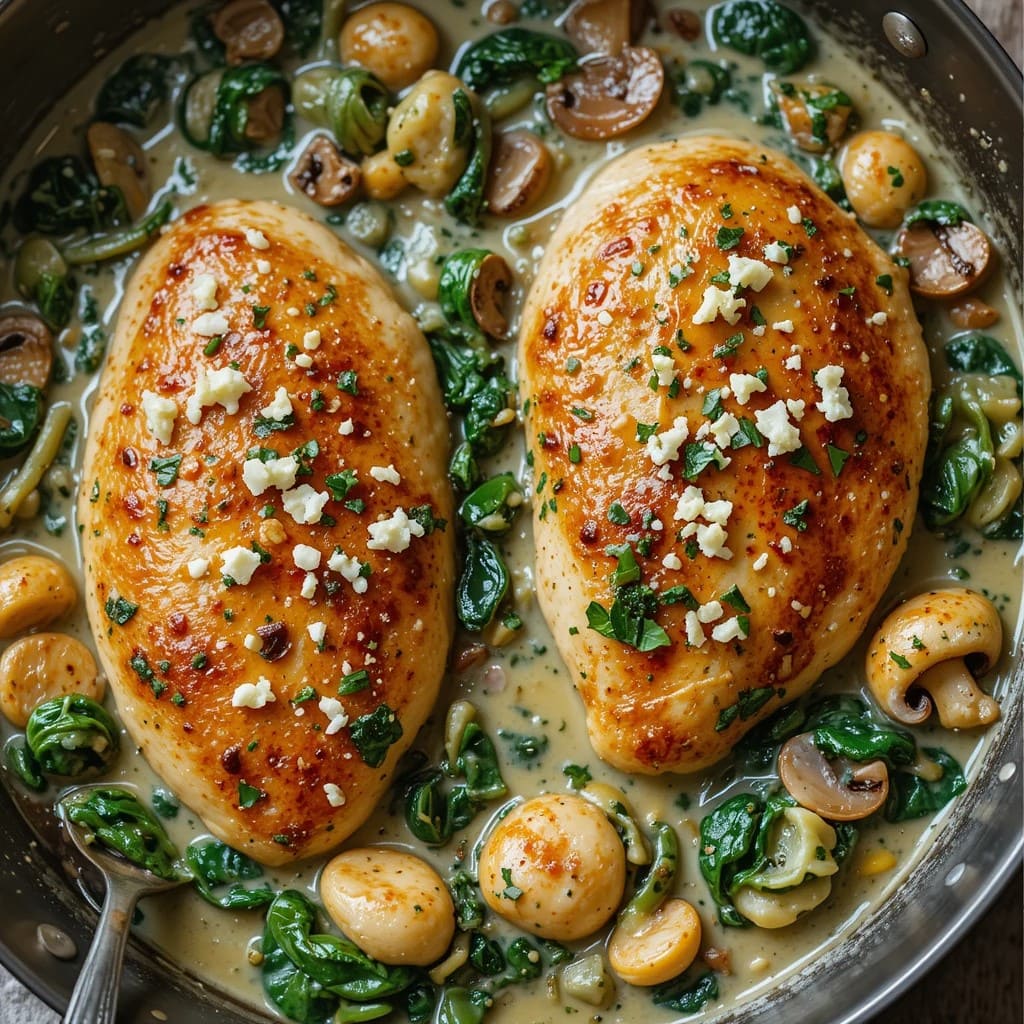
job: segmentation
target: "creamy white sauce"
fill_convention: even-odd
[[[517,798],[565,788],[564,763],[587,764],[595,779],[622,786],[643,821],[665,820],[677,828],[684,850],[676,893],[697,905],[705,931],[705,945],[729,950],[732,974],[719,976],[721,994],[706,1014],[760,994],[849,934],[907,876],[948,814],[902,825],[866,824],[856,853],[837,875],[828,903],[782,931],[722,929],[697,866],[697,829],[708,804],[749,787],[750,780],[735,779],[729,762],[694,777],[626,778],[597,760],[587,742],[582,708],[533,598],[529,514],[523,513],[503,545],[515,582],[515,603],[526,624],[518,638],[471,671],[447,681],[434,719],[415,744],[438,761],[445,708],[457,697],[471,698],[500,752],[506,781]],[[453,226],[439,204],[410,189],[394,202],[396,237],[447,253],[471,241],[503,254],[516,274],[512,328],[540,255],[563,210],[607,160],[630,147],[652,140],[717,131],[780,145],[781,132],[758,125],[729,102],[708,108],[698,119],[686,119],[666,98],[643,128],[606,144],[576,142],[548,129],[545,138],[557,156],[558,170],[541,209],[515,223],[491,220],[479,232],[457,227],[448,238],[439,229]],[[147,901],[140,933],[200,978],[255,1005],[264,1005],[258,970],[247,961],[247,945],[262,929],[261,915],[217,910],[186,889]],[[1020,636],[1020,566],[1018,546],[1010,542],[977,544],[954,561],[947,554],[951,545],[918,527],[883,607],[932,585],[950,584],[955,569],[970,573],[966,585],[985,589],[998,603],[1014,647]],[[322,219],[326,211],[291,190],[283,174],[245,175],[184,143],[164,111],[164,119],[144,140],[153,183],[174,182],[178,213],[198,203],[224,198],[269,198],[291,203]],[[18,194],[25,172],[41,155],[79,152],[98,86],[127,56],[139,52],[179,53],[188,35],[183,8],[151,24],[91,70],[60,105],[60,116],[42,121],[5,177],[0,198]],[[819,54],[806,71],[842,88],[852,99],[864,127],[893,127],[912,142],[928,165],[931,197],[963,198],[964,192],[935,141],[856,60],[816,28]],[[430,852],[411,840],[403,822],[382,808],[347,845],[382,843],[411,849],[432,861],[444,875],[477,843],[495,806],[446,848]],[[487,1019],[494,1024],[564,1020],[569,1008],[590,1018],[595,1010],[549,989],[542,980],[505,991]],[[47,534],[40,519],[19,523],[0,543],[0,561],[26,550],[50,553],[77,569],[81,562],[71,501],[62,502],[70,523],[59,538]],[[71,357],[79,335],[73,325],[61,337],[72,379],[51,388],[51,399],[70,399],[78,410],[79,434],[71,465],[80,459],[96,377],[74,374]],[[429,5],[446,41],[441,60],[452,58],[459,42],[494,30],[473,6]],[[94,291],[109,336],[133,259],[103,266],[96,276],[79,275]],[[600,1011],[601,1021],[629,1024],[673,1018],[652,1005],[648,992],[620,984],[612,1008]],[[945,746],[971,772],[980,758],[984,736],[951,734],[931,725],[917,732],[918,742]],[[1006,340],[1020,335],[1016,302],[1003,275],[995,275],[978,294],[1003,314],[995,334]],[[821,680],[822,689],[850,692],[863,688],[864,641]],[[498,730],[547,736],[546,754],[528,765],[516,764]],[[127,740],[114,777],[135,783],[147,797],[158,782]],[[265,875],[272,886],[300,888],[315,898],[319,862]],[[751,112],[761,111],[762,70],[756,62],[728,53],[737,66],[734,80],[752,96]],[[661,32],[646,40],[666,56],[707,57],[706,49]],[[883,846],[897,857],[895,869],[866,878],[859,873],[865,853]],[[941,311],[928,312],[925,331],[934,357],[953,329]],[[182,848],[204,828],[184,807],[167,828]],[[495,472],[508,468],[528,482],[521,441],[515,442],[490,467]],[[501,125],[538,128],[539,108],[529,105]],[[18,306],[9,260],[0,283],[0,303]],[[425,300],[402,280],[397,289],[408,309],[426,311]],[[58,626],[91,644],[83,612]],[[512,934],[491,914],[488,929],[494,934]],[[580,949],[601,948],[605,935],[581,944]],[[981,215],[981,197],[972,196],[968,205]]]

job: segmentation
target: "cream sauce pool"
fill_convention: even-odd
[[[491,648],[483,664],[447,680],[435,717],[415,743],[436,763],[440,756],[445,708],[456,698],[472,698],[498,748],[506,781],[516,798],[565,789],[564,764],[587,765],[595,779],[622,787],[643,823],[661,819],[676,827],[684,849],[676,892],[699,908],[706,945],[730,951],[731,975],[718,974],[720,993],[700,1018],[759,995],[851,933],[908,875],[948,813],[899,825],[873,823],[864,827],[854,856],[840,869],[828,902],[790,927],[775,931],[722,928],[697,866],[699,820],[711,803],[751,786],[729,762],[693,777],[628,778],[600,763],[588,745],[580,703],[533,599],[529,517],[522,514],[502,547],[514,579],[515,605],[525,624],[509,645]],[[584,143],[563,137],[547,125],[539,105],[528,104],[500,127],[529,127],[541,133],[556,157],[556,173],[541,208],[518,222],[489,220],[479,231],[454,226],[439,203],[410,190],[394,201],[394,237],[404,240],[408,259],[396,286],[402,301],[426,323],[439,321],[437,307],[411,286],[436,279],[437,257],[469,243],[504,255],[516,276],[512,325],[545,244],[565,207],[602,165],[623,150],[653,140],[714,130],[781,146],[783,134],[754,120],[763,109],[763,71],[758,62],[733,54],[709,54],[704,43],[684,43],[667,32],[642,39],[667,58],[726,56],[735,64],[734,80],[750,97],[749,113],[725,101],[687,119],[666,98],[642,128],[609,143]],[[263,927],[259,913],[220,911],[185,889],[146,902],[140,934],[204,981],[256,1006],[265,1006],[258,972],[246,952]],[[918,525],[884,606],[931,586],[963,579],[992,596],[1002,612],[1011,651],[1020,638],[1020,554],[1017,542],[979,542],[953,556],[950,544]],[[295,205],[321,220],[327,212],[293,190],[282,173],[249,176],[188,145],[177,130],[167,104],[163,122],[142,139],[155,189],[171,189],[177,211],[225,197],[273,199]],[[97,64],[26,143],[20,159],[7,171],[0,199],[18,195],[28,168],[40,157],[80,151],[98,87],[127,56],[141,52],[179,54],[188,44],[187,5],[150,24]],[[945,163],[937,143],[849,53],[815,27],[818,55],[805,71],[825,77],[849,95],[864,127],[891,127],[909,139],[924,159],[930,176],[929,196],[961,199],[982,219],[983,197],[968,194]],[[648,992],[620,984],[612,1008],[598,1012],[541,980],[502,991],[487,1019],[494,1024],[564,1020],[568,1011],[623,1024],[672,1019],[673,1013],[653,1007]],[[459,852],[471,850],[497,807],[482,815],[448,847],[433,852],[412,840],[401,818],[383,805],[347,845],[383,844],[412,849],[448,876]],[[72,501],[53,498],[69,523],[58,537],[46,531],[41,517],[19,522],[0,542],[0,561],[27,550],[53,554],[78,573],[80,562]],[[97,376],[75,373],[72,356],[81,329],[76,320],[59,337],[68,371],[50,390],[50,397],[75,403],[78,439],[67,461],[74,480]],[[428,11],[443,34],[442,62],[452,58],[461,42],[495,30],[472,4],[437,3]],[[108,335],[112,335],[120,297],[134,259],[102,264],[97,274],[79,275],[94,293]],[[945,732],[936,725],[916,730],[919,743],[943,746],[958,758],[973,779],[986,737]],[[1002,314],[996,333],[1003,341],[1020,336],[1016,302],[1003,275],[995,275],[978,294]],[[825,691],[856,692],[863,687],[864,640],[820,682]],[[112,778],[132,782],[147,799],[159,782],[127,743]],[[271,886],[304,889],[315,900],[318,862],[266,875]],[[547,751],[526,763],[518,763],[498,731],[547,737]],[[937,353],[954,329],[942,310],[925,312],[925,326],[937,376],[943,372]],[[182,849],[204,828],[184,807],[166,827]],[[491,472],[511,469],[529,486],[521,439],[492,461]],[[868,854],[883,847],[894,855],[895,867],[877,874],[867,873]],[[17,307],[10,259],[0,279],[0,302]],[[84,613],[58,627],[91,644]],[[508,936],[512,931],[491,915],[488,932]],[[577,948],[601,948],[603,934]],[[301,121],[296,153],[303,149]],[[361,249],[373,262],[377,252]]]

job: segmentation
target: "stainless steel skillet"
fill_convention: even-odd
[[[934,965],[980,916],[1021,861],[1024,758],[1022,749],[1024,680],[1020,635],[1012,639],[1018,660],[1005,702],[1003,723],[982,764],[979,780],[955,806],[951,821],[909,882],[856,935],[766,996],[726,1017],[729,1024],[801,1020],[802,1024],[848,1024],[869,1019]],[[894,9],[882,0],[860,0],[854,5],[831,0],[811,0],[806,4],[817,20],[849,40],[866,63],[929,124],[962,174],[997,213],[995,228],[1018,293],[1021,287],[1024,162],[1021,129],[1024,118],[1020,74],[979,22],[958,0],[908,0]],[[0,0],[0,161],[10,159],[28,132],[99,55],[170,4],[161,0]],[[21,818],[6,791],[0,793],[0,960],[54,1008],[65,1006],[81,962],[56,959],[38,943],[39,923],[56,924],[84,950],[94,923],[62,868],[55,845]],[[202,1024],[268,1020],[206,988],[141,945],[134,945],[121,1003],[125,1022],[164,1020]]]

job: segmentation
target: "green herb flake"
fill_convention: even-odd
[[[122,627],[134,616],[138,609],[138,605],[122,597],[110,597],[105,604],[105,612],[109,620]]]
[[[806,531],[808,525],[806,521],[806,517],[809,512],[809,499],[805,499],[795,506],[783,513],[782,519],[784,524],[792,527],[801,532]]]
[[[715,241],[718,248],[723,251],[727,251],[737,247],[744,233],[743,227],[722,227],[717,230]]]
[[[891,650],[889,652],[889,657],[900,669],[907,670],[911,668],[911,664],[909,660],[895,651]]]
[[[512,901],[517,901],[523,894],[523,890],[513,884],[512,880],[511,869],[507,867],[501,867],[501,874],[502,880],[505,884],[505,887],[499,895],[503,898]]]
[[[832,472],[834,477],[838,478],[842,471],[847,461],[850,457],[850,453],[828,442],[826,449]]]
[[[154,458],[150,460],[149,469],[155,474],[157,484],[162,487],[170,487],[176,482],[183,457],[180,453],[172,456]]]
[[[893,293],[893,281],[892,276],[888,274],[880,275],[876,278],[876,284],[884,290],[890,297]]]

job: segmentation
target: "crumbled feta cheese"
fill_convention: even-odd
[[[261,230],[250,228],[245,228],[245,238],[249,245],[258,250],[263,251],[270,249],[270,244],[263,232]]]
[[[735,325],[741,316],[741,312],[747,304],[745,299],[736,297],[732,289],[725,289],[712,285],[705,289],[701,304],[693,315],[692,322],[696,325],[711,323],[720,316],[730,325]]]
[[[327,800],[330,806],[336,808],[344,806],[346,802],[346,798],[344,793],[338,785],[334,783],[324,783],[323,788]]]
[[[815,382],[822,392],[822,402],[816,404],[816,408],[823,413],[827,421],[834,422],[852,417],[853,413],[848,390],[840,384],[845,372],[843,367],[836,365],[827,365],[815,373]]]
[[[728,272],[730,284],[735,288],[748,288],[756,292],[762,291],[772,280],[774,273],[771,267],[758,260],[730,254],[728,258]]]
[[[325,638],[327,626],[325,622],[318,621],[308,624],[307,629],[308,634],[313,643],[318,645],[322,644]]]
[[[739,430],[739,421],[733,414],[727,412],[710,424],[710,432],[719,448],[725,449],[730,445],[732,438]]]
[[[302,585],[300,589],[300,596],[307,600],[312,600],[315,596],[318,582],[315,573],[311,572],[307,572],[304,577]]]
[[[373,523],[367,528],[371,539],[366,543],[369,550],[385,550],[395,553],[401,553],[409,547],[412,537],[424,537],[424,528],[417,522],[409,518],[404,509],[398,507],[390,517]]]
[[[717,500],[715,501],[705,502],[701,515],[710,522],[725,526],[733,510],[733,502],[725,500]]]
[[[386,467],[372,466],[369,472],[371,477],[378,482],[387,482],[397,486],[401,481],[401,476],[394,467],[392,463]]]
[[[763,251],[766,259],[777,264],[786,265],[789,261],[789,250],[778,241],[774,241],[765,247]]]
[[[705,503],[702,490],[696,486],[690,485],[684,491],[677,501],[677,506],[673,515],[674,521],[693,521],[703,513]]]
[[[697,648],[701,647],[707,642],[697,612],[691,610],[686,613],[685,618],[686,641],[689,646]]]
[[[212,311],[218,308],[217,296],[218,283],[213,274],[203,273],[196,276],[191,285],[191,291],[199,310]]]
[[[789,222],[795,225],[800,224],[802,220],[802,214],[798,206],[792,205],[786,211]]]
[[[783,364],[786,369],[793,371],[798,371],[802,369],[802,358],[800,354],[795,354],[786,358]]]
[[[193,330],[201,336],[210,338],[225,334],[229,329],[229,325],[225,316],[219,312],[207,312],[199,315],[192,323]]]
[[[340,731],[348,722],[348,716],[342,704],[337,698],[329,697],[321,697],[318,706],[321,712],[329,719],[329,723],[325,730],[325,735],[333,735]]]
[[[767,391],[767,385],[757,376],[750,374],[743,374],[731,373],[729,379],[729,385],[738,404],[742,406],[746,405],[754,393],[759,393]]]
[[[782,553],[787,554],[791,552],[793,548],[793,544],[791,538],[787,536],[784,536],[780,538],[778,546]]]
[[[262,709],[267,703],[276,702],[276,697],[272,690],[270,681],[265,677],[261,676],[255,684],[249,683],[244,683],[238,686],[234,692],[232,699],[232,707],[244,707],[254,709]]]
[[[179,411],[177,405],[172,399],[166,398],[148,390],[143,390],[141,403],[143,412],[145,416],[147,429],[156,440],[165,445],[170,444],[173,433],[174,423]]]
[[[772,328],[783,333],[793,333],[794,329],[794,325],[792,319],[785,319],[787,320],[777,321],[772,324]]]
[[[355,427],[352,419],[348,418],[340,423],[338,430],[338,433],[342,436],[349,436],[354,433]]]
[[[613,321],[611,314],[606,310],[603,309],[598,312],[597,317],[598,323],[604,326],[610,326]]]
[[[210,560],[202,557],[198,557],[187,562],[187,570],[189,575],[194,581],[202,578],[208,573],[210,565]]]
[[[238,585],[245,586],[250,582],[256,570],[261,565],[261,556],[248,548],[237,546],[225,550],[221,553],[222,569],[222,575],[229,577]]]
[[[768,456],[772,457],[797,450],[801,445],[799,429],[789,421],[789,414],[784,401],[780,399],[766,409],[755,411],[755,420],[758,430],[768,441]]]
[[[294,486],[299,464],[292,455],[264,462],[257,458],[247,459],[243,464],[242,476],[243,481],[254,496],[259,496],[272,486],[286,492]]]
[[[313,360],[311,356],[306,353],[301,353],[296,355],[294,361],[296,366],[303,369],[310,369],[313,365]]]
[[[243,642],[244,647],[251,652],[255,653],[261,651],[263,644],[263,640],[258,634],[250,633],[245,636]]]
[[[697,611],[697,617],[699,622],[706,624],[714,622],[721,618],[724,614],[723,606],[716,599],[701,606]]]
[[[666,354],[655,352],[652,355],[652,365],[656,375],[658,385],[664,387],[670,386],[675,378],[675,362],[671,354]]]
[[[887,313],[884,311],[877,311],[870,318],[870,323],[876,326],[884,326],[887,322]]]
[[[285,510],[297,524],[313,524],[319,522],[322,516],[323,510],[329,498],[328,492],[324,491],[318,492],[308,484],[303,484],[295,488],[285,491],[282,495],[282,503]]]
[[[665,568],[678,571],[682,568],[682,563],[678,555],[673,552],[670,552],[662,558],[662,564]]]
[[[717,523],[713,523],[709,525],[697,525],[696,537],[701,553],[708,557],[717,557],[727,561],[733,557],[733,552],[726,546],[727,534],[723,526]]]
[[[336,549],[327,561],[327,567],[332,571],[337,572],[352,585],[353,591],[357,594],[362,594],[366,592],[368,587],[368,580],[361,575],[362,565],[358,559],[348,555],[340,549]]]
[[[786,399],[786,406],[788,411],[795,421],[799,422],[803,419],[805,412],[806,404],[804,400]]]
[[[689,435],[689,428],[685,416],[675,417],[673,426],[662,432],[653,434],[646,440],[646,452],[655,466],[663,466],[672,461],[678,459],[680,447]]]
[[[752,567],[754,571],[762,571],[766,566],[768,562],[768,556],[767,552],[763,552],[753,563]]]
[[[712,630],[712,639],[718,642],[727,643],[740,638],[745,638],[746,634],[743,631],[737,618],[734,617],[716,626]]]
[[[231,367],[224,367],[208,372],[204,367],[200,366],[197,373],[193,392],[189,397],[186,404],[186,418],[194,425],[200,423],[203,408],[217,404],[221,404],[229,415],[237,413],[241,396],[253,390],[251,386],[241,372]]]
[[[321,553],[315,548],[311,546],[303,544],[298,544],[293,547],[293,561],[297,568],[310,572],[318,568],[321,561]]]
[[[305,332],[303,339],[303,348],[308,351],[313,351],[319,348],[321,343],[321,333],[317,328],[309,331]]]
[[[271,263],[267,260],[263,259],[259,259],[256,264],[257,272],[261,275],[270,275],[272,268]]]
[[[280,386],[276,389],[273,401],[259,411],[265,418],[281,421],[293,413],[293,406],[287,388]]]

